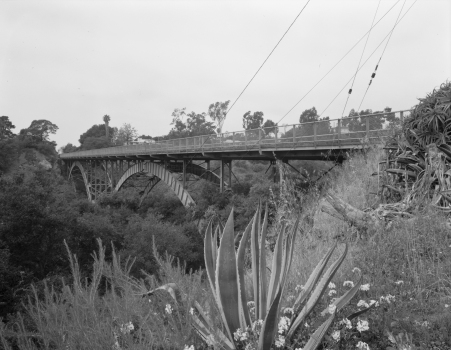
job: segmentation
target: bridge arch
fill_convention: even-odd
[[[88,180],[86,172],[81,162],[80,161],[76,161],[72,163],[69,172],[68,178],[69,180],[72,176],[73,169],[76,167],[78,167],[81,173],[85,187],[87,195],[89,201],[92,201],[91,189],[91,185],[89,181]]]
[[[114,190],[115,192],[119,191],[122,186],[128,178],[135,174],[144,172],[152,175],[158,178],[169,186],[178,197],[184,206],[187,207],[195,203],[189,193],[184,189],[182,184],[178,181],[170,171],[161,165],[151,162],[142,162],[144,163],[139,163],[132,166],[125,172],[119,180]]]

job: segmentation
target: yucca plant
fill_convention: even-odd
[[[299,228],[299,218],[290,228],[284,225],[279,229],[273,255],[270,277],[267,273],[266,252],[265,246],[268,227],[268,212],[267,208],[262,222],[261,217],[262,213],[260,204],[253,218],[247,227],[240,240],[236,239],[234,231],[233,209],[223,230],[219,227],[213,230],[211,221],[206,229],[204,246],[206,269],[209,281],[220,315],[223,326],[222,330],[217,327],[200,305],[196,303],[192,314],[194,327],[205,341],[216,348],[232,350],[244,347],[242,340],[252,337],[248,334],[252,332],[256,347],[260,350],[270,349],[276,341],[279,347],[289,343],[294,347],[299,336],[300,327],[318,304],[329,283],[345,258],[347,251],[347,245],[337,260],[325,271],[327,265],[336,247],[336,244],[328,251],[312,273],[292,307],[291,318],[284,317],[281,309],[281,305],[292,260],[295,239]],[[313,334],[303,350],[315,349],[320,343],[332,323],[337,312],[347,304],[359,289],[361,282],[361,276],[355,286],[321,313],[330,315]],[[245,269],[244,258],[250,240],[253,294],[255,309],[254,321],[247,299],[245,287]],[[280,340],[280,321],[282,319],[284,337]],[[221,236],[218,248],[218,236]]]

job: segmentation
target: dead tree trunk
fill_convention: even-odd
[[[366,230],[370,228],[377,228],[382,226],[383,224],[379,219],[352,206],[345,202],[341,199],[332,193],[328,192],[325,197],[327,201],[331,206],[326,205],[322,204],[321,211],[322,211],[330,215],[343,220],[349,223],[357,228]]]

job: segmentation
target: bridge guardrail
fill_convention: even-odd
[[[268,148],[272,149],[335,145],[358,144],[362,138],[372,139],[387,136],[392,126],[401,125],[404,118],[410,115],[411,109],[392,112],[387,112],[329,120],[327,119],[304,123],[222,133],[218,135],[214,134],[159,141],[154,143],[120,146],[61,154],[60,158],[65,159],[92,157],[149,154],[186,153],[232,150],[251,150]]]

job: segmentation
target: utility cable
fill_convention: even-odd
[[[310,1],[310,0],[307,1],[307,2],[298,14],[285,32],[282,36],[269,54],[247,84],[236,99],[235,100],[231,106],[226,112],[224,117],[219,126],[219,129],[222,130],[223,125],[227,116],[227,115],[251,83],[259,72],[270,57],[281,42],[291,28],[302,13]],[[212,135],[209,135],[206,139],[202,144],[202,146],[210,139]],[[190,162],[192,161],[194,157],[193,157],[188,161]]]
[[[309,95],[312,90],[333,70],[357,45],[362,41],[369,32],[368,30],[351,48],[321,79],[296,103],[278,122],[277,124],[281,122],[307,95]],[[397,0],[397,2],[379,19],[370,30],[374,28],[401,0]]]
[[[343,109],[342,116],[343,118],[345,111],[346,107],[349,100],[350,95],[352,94],[353,88],[358,71],[358,67],[359,68],[365,51],[371,32],[378,10],[381,0],[379,0],[379,2],[370,27],[366,41],[358,64],[356,70],[351,86],[351,88],[349,89],[345,105]]]
[[[408,9],[395,24],[395,25],[391,31],[386,35],[375,49],[359,68],[358,71],[363,67],[377,50],[383,43],[387,37],[389,37],[395,28],[402,20],[409,11],[418,0],[415,0],[414,2]],[[348,81],[334,98],[323,111],[320,115],[321,116],[328,108],[334,101],[345,88],[350,82],[351,82],[352,78],[352,76]]]
[[[302,13],[303,11],[310,1],[310,0],[307,1],[307,2],[295,18],[283,35],[269,54],[263,62],[256,72],[236,99],[226,113],[226,117],[230,111],[242,95],[253,80],[262,68],[267,61],[278,46],[288,32]]]
[[[394,25],[394,26],[387,41],[383,51],[375,68],[372,74],[368,85],[360,104],[358,108],[358,112],[359,111],[364,100],[370,87],[372,82],[376,75],[376,72],[387,47],[392,35],[395,28],[397,24],[397,22],[402,11],[406,2],[406,0],[404,0],[404,2],[400,12],[399,13]]]

